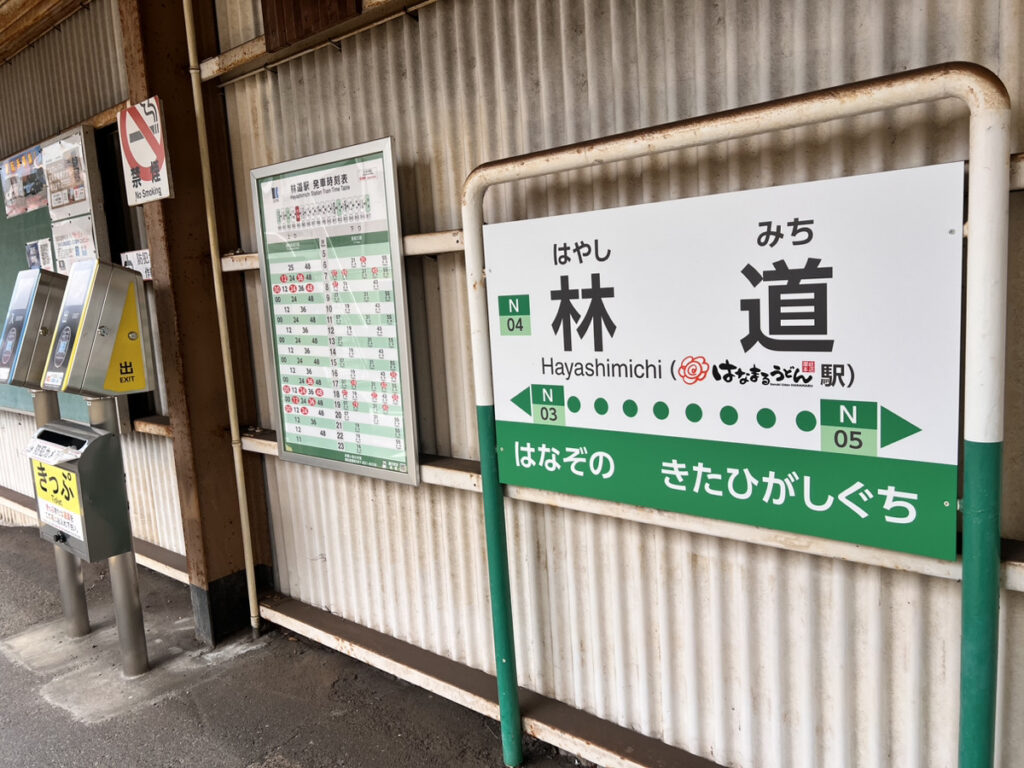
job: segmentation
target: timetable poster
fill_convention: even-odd
[[[253,189],[257,207],[261,262],[274,355],[280,423],[278,437],[282,458],[414,484],[418,481],[418,462],[397,206],[390,140],[384,140],[253,171]]]

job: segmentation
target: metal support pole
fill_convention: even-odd
[[[503,488],[499,483],[494,406],[490,405],[477,408],[488,568],[500,720],[504,762],[506,766],[520,766],[523,761],[521,716],[518,694],[518,681],[514,639]]]
[[[82,564],[78,557],[55,543],[53,547],[54,551],[59,588],[68,637],[82,637],[91,631],[86,600]]]
[[[35,421],[37,428],[43,427],[47,424],[60,418],[60,414],[58,398],[58,392],[49,390],[30,390],[32,396]]]
[[[66,627],[69,637],[79,637],[88,634],[91,630],[86,599],[81,560],[55,543],[53,544],[59,589]],[[42,390],[31,390],[36,426],[41,427],[60,418],[58,396],[56,391]]]
[[[121,654],[122,668],[125,675],[134,676],[146,672],[149,668],[147,647],[138,584],[136,562],[132,550],[108,559],[116,623]]]
[[[109,558],[108,563],[123,671],[126,676],[135,676],[146,672],[149,667],[144,625],[139,594],[136,563],[133,551],[129,551]],[[115,400],[109,397],[87,399],[90,425],[117,434],[117,415]]]
[[[995,737],[999,610],[1000,524],[1006,319],[1006,288],[1009,192],[1009,103],[1003,109],[973,110],[970,128],[970,168],[968,182],[968,246],[966,300],[966,337],[964,385],[964,464],[962,622],[959,763],[961,768],[991,768],[995,758]]]

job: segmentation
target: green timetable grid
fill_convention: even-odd
[[[387,231],[347,236],[312,238],[270,246],[267,272],[275,332],[279,386],[286,443],[297,450],[314,454],[340,453],[359,464],[404,469],[408,458],[403,426],[403,404],[396,340],[397,334],[392,266]]]
[[[266,306],[267,339],[272,353],[279,416],[278,437],[282,459],[404,482],[418,483],[419,471],[401,251],[401,238],[391,139],[380,140],[254,170],[252,178]]]

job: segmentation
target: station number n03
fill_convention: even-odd
[[[541,421],[548,422],[558,422],[560,418],[559,408],[552,406],[540,406],[539,411],[539,417]]]

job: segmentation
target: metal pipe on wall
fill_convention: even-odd
[[[967,338],[965,356],[965,396],[964,537],[963,556],[960,768],[991,768],[994,756],[998,615],[999,513],[1003,419],[1007,238],[1009,179],[1009,97],[1003,83],[989,70],[971,63],[952,63],[924,68],[757,105],[483,164],[467,177],[463,190],[462,208],[473,361],[482,467],[497,461],[483,245],[483,196],[493,185],[775,131],[948,98],[957,98],[970,108],[969,188],[968,206]],[[512,623],[504,608],[508,603],[508,557],[503,535],[490,536],[492,525],[504,532],[504,503],[496,472],[482,472],[488,532],[488,561],[491,565],[492,611],[506,764],[521,758],[518,724],[506,728],[505,716],[519,719]],[[502,649],[512,649],[512,659],[502,658]]]
[[[205,112],[202,97],[202,84],[197,50],[194,19],[191,0],[183,0],[183,6],[194,107],[196,117],[204,197],[222,360],[227,400],[231,443],[238,500],[251,628],[254,637],[258,636],[260,624],[258,598],[255,580],[253,549],[239,425],[235,385],[224,293],[219,240],[215,210]]]

